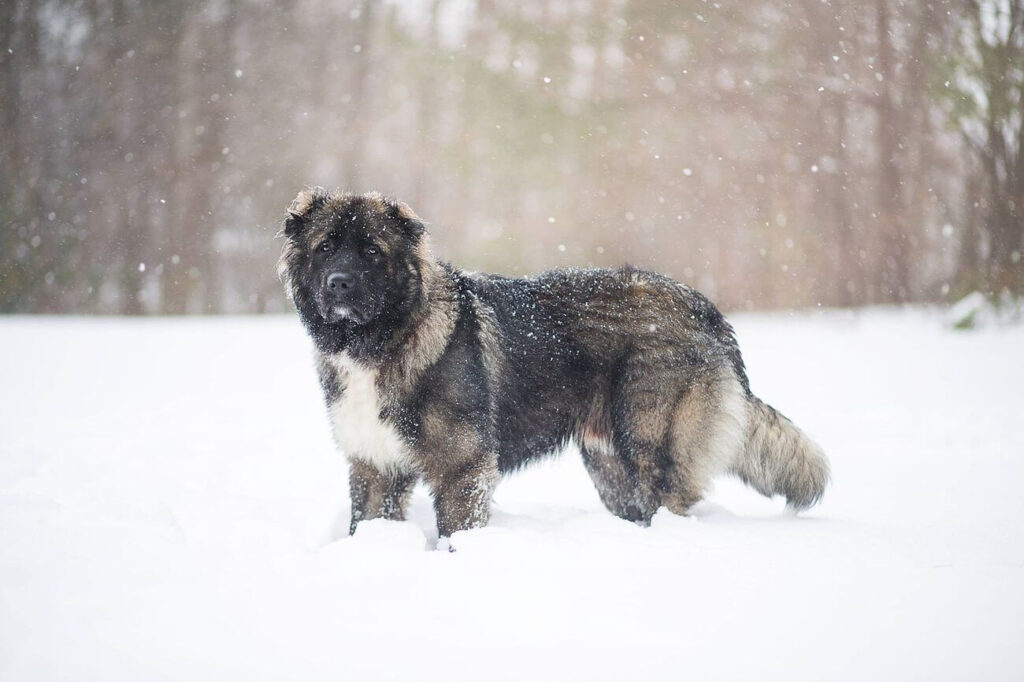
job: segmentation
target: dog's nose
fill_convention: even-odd
[[[341,272],[331,273],[327,280],[327,288],[336,293],[349,289],[353,286],[355,277],[350,273]]]

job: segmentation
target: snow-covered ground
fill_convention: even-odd
[[[293,317],[183,320],[0,319],[0,680],[618,680],[647,679],[870,680],[1021,679],[1024,675],[1024,353],[1024,327],[949,332],[936,311],[877,311],[734,316],[754,390],[819,439],[832,459],[834,482],[821,505],[797,518],[734,481],[724,479],[692,518],[660,513],[648,530],[615,518],[603,509],[574,451],[507,480],[498,488],[491,527],[454,536],[455,553],[428,551],[436,540],[428,497],[417,490],[411,522],[370,522],[348,539],[346,467],[332,447],[306,340]]]

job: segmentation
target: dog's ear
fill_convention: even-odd
[[[300,233],[305,226],[312,212],[323,205],[329,198],[329,193],[321,187],[313,187],[299,192],[288,208],[282,231],[285,236],[291,237]]]
[[[417,239],[425,232],[426,228],[425,224],[409,206],[403,202],[392,200],[388,202],[388,210],[389,216],[396,221],[407,236],[412,239]]]

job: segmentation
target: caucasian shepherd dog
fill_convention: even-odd
[[[714,476],[729,471],[764,495],[783,494],[792,508],[805,509],[821,498],[830,473],[823,451],[781,414],[751,393],[733,329],[705,296],[666,277],[635,269],[560,270],[524,279],[463,272],[431,256],[422,220],[406,205],[374,193],[363,195],[330,193],[318,188],[301,192],[290,206],[283,228],[284,244],[279,266],[280,275],[317,350],[317,367],[337,445],[350,461],[351,533],[362,519],[403,519],[413,484],[422,479],[432,492],[440,537],[488,523],[490,497],[500,476],[575,440],[604,505],[618,517],[646,525],[661,506],[681,515],[700,499]]]

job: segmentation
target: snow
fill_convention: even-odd
[[[831,457],[835,481],[820,506],[797,518],[733,480],[724,480],[689,519],[660,512],[647,530],[613,517],[603,509],[574,451],[501,483],[490,527],[453,536],[454,553],[437,551],[429,498],[418,489],[409,522],[370,521],[347,539],[346,467],[333,451],[308,344],[293,317],[140,320],[0,317],[0,680],[522,680],[682,678],[727,680],[1008,679],[1024,676],[1018,617],[1024,612],[1024,361],[1024,326],[995,326],[968,332],[950,331],[939,310],[867,311],[734,316],[754,390],[818,439]]]

